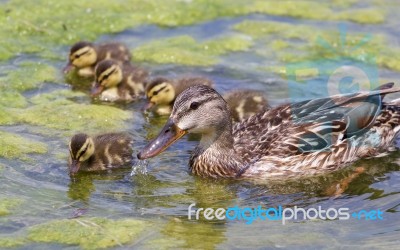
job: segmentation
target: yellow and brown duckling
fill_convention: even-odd
[[[128,48],[123,44],[115,42],[107,43],[96,45],[90,42],[80,41],[75,44],[71,47],[68,59],[68,63],[62,72],[67,73],[74,68],[78,68],[78,75],[84,77],[92,77],[94,74],[94,68],[98,62],[107,59],[113,59],[122,62],[129,62],[131,59],[131,54]]]
[[[201,140],[192,153],[189,164],[192,173],[199,176],[217,178],[282,178],[307,176],[327,173],[341,168],[361,158],[377,156],[387,151],[400,131],[400,99],[389,102],[382,101],[386,94],[400,92],[400,88],[394,88],[391,82],[373,91],[339,95],[278,106],[267,111],[259,113],[241,122],[232,124],[229,108],[221,96],[213,89],[207,86],[199,85],[188,88],[177,97],[168,121],[157,137],[144,147],[138,155],[139,159],[151,158],[159,154],[187,133],[201,134]]]
[[[91,137],[86,134],[80,133],[73,136],[69,144],[69,150],[70,154],[69,161],[69,171],[71,175],[75,174],[79,171],[83,171],[88,172],[93,171],[106,170],[126,166],[132,163],[133,159],[133,151],[132,147],[133,141],[132,137],[126,133],[110,133],[98,135],[94,137]]]
[[[226,101],[230,110],[232,117],[234,121],[240,121],[245,119],[260,112],[263,112],[269,109],[270,107],[267,100],[264,95],[261,91],[246,89],[240,89],[236,90],[230,91],[223,95],[224,100]]]
[[[113,60],[104,60],[99,62],[95,69],[95,81],[92,87],[92,91],[91,92],[92,96],[99,96],[101,100],[113,102],[116,101],[124,101],[128,102],[136,100],[144,95],[145,87],[149,73],[145,70],[128,63],[123,63]]]
[[[190,86],[199,85],[213,86],[213,82],[209,79],[202,77],[187,77],[174,80],[162,77],[159,77],[154,79],[147,85],[146,90],[147,103],[144,110],[149,110],[153,108],[156,113],[160,115],[168,115],[171,113],[173,104],[177,96]]]

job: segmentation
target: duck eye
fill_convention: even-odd
[[[194,110],[198,109],[198,108],[200,104],[197,102],[192,102],[190,105],[190,109]]]

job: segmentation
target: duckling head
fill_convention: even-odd
[[[231,122],[230,113],[227,104],[221,96],[213,88],[203,85],[195,85],[185,90],[179,95],[175,101],[172,112],[167,122],[157,137],[144,147],[137,157],[140,159],[152,158],[162,152],[181,137],[187,133],[194,133],[201,134],[202,138],[199,145],[200,148],[207,148],[215,141],[226,131],[231,133]]]
[[[122,69],[118,62],[117,62],[113,60],[104,60],[99,63],[98,64],[95,69],[95,82],[92,88],[91,92],[92,96],[96,96],[100,94],[104,89],[110,88],[118,86],[118,84],[120,84],[123,79],[123,74]]]
[[[90,66],[96,63],[97,59],[97,54],[93,43],[82,41],[73,45],[70,50],[68,63],[65,67],[63,71],[65,73],[67,73],[75,67],[80,69],[81,68],[89,67]]]
[[[94,143],[92,138],[85,134],[81,133],[80,133],[73,136],[69,144],[70,158],[70,163],[69,170],[71,175],[76,174],[79,170],[82,162],[83,162],[89,159],[94,153],[95,148],[94,147]]]
[[[146,92],[146,96],[148,101],[145,107],[146,111],[156,105],[168,105],[174,101],[176,97],[175,90],[170,80],[167,79],[162,77],[160,77],[153,80],[147,85]]]

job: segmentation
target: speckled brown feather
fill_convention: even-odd
[[[108,43],[100,44],[95,46],[95,49],[97,53],[97,63],[103,60],[108,59],[112,59],[121,62],[129,62],[131,59],[131,54],[128,48],[123,44],[115,42],[110,42],[112,43]]]
[[[352,109],[369,102],[363,103],[368,97],[382,95],[400,91],[399,88],[386,89],[382,87],[382,90],[369,93],[359,93],[342,96],[336,96],[289,105],[284,105],[261,114],[251,117],[247,120],[237,124],[233,129],[233,135],[235,139],[235,149],[242,155],[246,162],[258,159],[258,163],[247,171],[244,176],[253,175],[257,173],[264,175],[266,171],[273,175],[288,175],[289,173],[297,175],[317,174],[336,169],[346,163],[352,162],[362,157],[368,157],[377,154],[390,145],[393,138],[399,129],[399,108],[382,103],[374,114],[370,128],[363,130],[367,124],[362,123],[360,128],[361,134],[346,138],[351,120],[346,120],[346,115],[351,113]],[[380,135],[380,142],[371,147],[370,136],[375,133]],[[345,112],[341,110],[343,106],[348,108]],[[308,112],[302,111],[308,109]],[[258,168],[262,170],[255,171]],[[360,105],[352,105],[356,103]]]
[[[142,68],[134,66],[126,62],[123,66],[123,79],[118,88],[119,95],[123,97],[125,96],[124,100],[129,101],[135,100],[140,97],[143,97],[149,75],[148,71]],[[127,83],[132,82],[135,86],[135,88]]]

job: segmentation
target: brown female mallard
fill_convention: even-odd
[[[69,144],[70,157],[69,160],[69,168],[70,174],[75,174],[79,171],[87,171],[85,172],[94,171],[105,170],[129,165],[133,160],[133,151],[132,147],[133,139],[128,133],[110,133],[98,135],[94,137],[91,137],[86,134],[80,133],[73,136]]]
[[[107,59],[113,59],[122,62],[129,62],[131,59],[131,54],[128,48],[123,44],[115,42],[107,43],[96,45],[90,42],[80,41],[75,44],[71,47],[68,59],[68,63],[62,72],[67,73],[74,68],[78,68],[78,75],[85,77],[92,77],[94,74],[94,68],[98,62]]]
[[[215,90],[207,86],[199,85],[188,88],[176,99],[170,118],[158,136],[142,149],[138,156],[139,160],[156,156],[188,132],[201,134],[201,139],[199,144],[192,153],[189,163],[191,172],[199,176],[218,178],[263,178],[281,176],[300,176],[320,174],[338,169],[363,157],[375,156],[386,150],[392,143],[400,128],[400,100],[386,103],[382,101],[385,94],[399,92],[400,88],[394,88],[392,82],[375,91],[341,95],[284,105],[257,114],[233,126],[227,104]]]
[[[113,102],[116,101],[124,101],[128,102],[133,101],[144,95],[145,86],[149,73],[144,69],[134,66],[128,62],[121,64],[120,62],[113,60],[104,60],[99,62],[95,69],[95,81],[91,92],[93,96],[99,96],[101,100]]]

